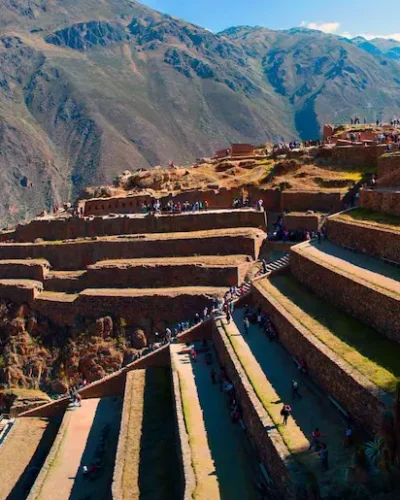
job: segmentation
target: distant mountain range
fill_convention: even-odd
[[[372,120],[400,115],[400,43],[388,40],[347,39],[303,28],[279,31],[258,27],[235,27],[216,34],[178,19],[158,13],[132,0],[0,0],[0,215],[5,223],[30,216],[63,200],[72,199],[87,185],[108,182],[117,174],[126,169],[152,166],[172,160],[178,163],[191,162],[233,142],[260,142],[319,137],[323,123],[348,121],[352,115]]]

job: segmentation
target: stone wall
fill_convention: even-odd
[[[362,189],[360,192],[360,203],[361,207],[375,211],[391,215],[400,216],[400,187],[398,191],[390,191],[374,189],[375,190],[367,189]]]
[[[65,412],[70,402],[69,397],[65,397],[55,401],[39,406],[41,407],[30,409],[20,414],[19,413],[19,418],[28,417],[49,418],[61,415]]]
[[[43,290],[43,286],[41,282],[36,281],[32,281],[21,283],[21,280],[0,280],[0,297],[3,299],[7,299],[18,304],[27,303],[32,304],[39,293]]]
[[[239,265],[214,265],[210,266],[201,264],[168,264],[164,265],[155,263],[154,265],[148,263],[143,265],[127,266],[120,268],[117,266],[109,266],[89,268],[82,284],[84,288],[102,288],[106,283],[108,287],[133,288],[154,288],[188,286],[228,286],[238,285],[243,279],[250,264],[243,263]]]
[[[32,242],[39,238],[48,241],[61,241],[70,239],[130,234],[163,233],[197,231],[243,227],[254,227],[266,230],[266,218],[264,213],[253,210],[234,210],[227,212],[215,212],[185,213],[173,215],[139,215],[132,217],[127,216],[84,218],[74,217],[55,219],[38,219],[24,225],[18,225],[15,234],[15,240],[19,242]]]
[[[234,200],[242,197],[242,188],[222,189],[211,189],[203,191],[197,189],[184,191],[177,194],[160,197],[160,203],[165,204],[169,201],[184,203],[188,202],[192,204],[198,201],[207,201],[210,209],[231,209]],[[130,195],[132,196],[105,198],[100,198],[80,201],[84,208],[84,213],[86,216],[91,215],[106,215],[112,213],[141,213],[143,203],[151,203],[153,197],[149,195]],[[265,210],[274,211],[279,211],[280,203],[280,191],[270,189],[264,190],[251,186],[245,189],[253,203],[259,199],[263,199]],[[226,163],[229,164],[229,158]]]
[[[383,335],[400,343],[400,297],[392,295],[384,289],[375,287],[370,281],[365,281],[360,277],[351,275],[337,267],[329,267],[325,264],[315,260],[309,255],[303,255],[300,247],[293,247],[290,253],[290,269],[296,279],[320,297],[342,309],[354,317],[375,328]]]
[[[369,146],[359,145],[352,145],[350,146],[338,146],[332,149],[332,157],[336,162],[347,165],[363,167],[378,167],[378,158],[386,152],[386,145]]]
[[[290,475],[290,469],[291,455],[275,425],[259,400],[228,339],[221,322],[217,319],[213,324],[213,338],[220,362],[224,367],[235,388],[236,394],[242,410],[243,420],[247,428],[247,435],[256,450],[260,460],[264,465],[273,481],[281,497],[287,499],[295,498],[294,488]]]
[[[239,229],[237,232],[227,235],[222,232],[218,235],[205,235],[199,236],[190,233],[177,235],[167,239],[156,239],[136,238],[128,239],[68,242],[61,244],[54,243],[44,244],[0,244],[0,259],[14,259],[43,258],[49,261],[52,267],[59,270],[84,270],[87,266],[103,260],[142,258],[205,255],[231,255],[238,254],[249,255],[253,258],[258,258],[259,251],[264,239],[264,233],[255,230],[245,231],[241,233]]]
[[[283,191],[281,195],[281,211],[286,210],[296,212],[306,212],[310,210],[326,212],[333,211],[339,211],[341,208],[342,193],[338,192],[327,193],[325,192],[289,191]]]
[[[349,365],[304,328],[296,318],[288,315],[287,311],[256,282],[252,287],[253,302],[269,315],[278,332],[279,340],[291,355],[306,362],[310,375],[327,393],[332,395],[351,415],[355,419],[367,429],[374,432],[379,428],[380,414],[384,406],[381,400],[383,396],[382,391]]]
[[[158,289],[155,294],[147,289],[141,295],[131,295],[127,293],[118,293],[117,289],[97,291],[96,289],[89,289],[74,297],[53,297],[51,301],[46,297],[39,297],[31,303],[32,309],[51,320],[54,324],[62,326],[74,326],[77,316],[94,319],[110,315],[114,317],[123,317],[129,325],[141,326],[146,329],[149,325],[157,324],[163,326],[176,323],[184,318],[193,319],[196,312],[201,313],[205,307],[211,307],[213,298],[219,289],[201,290],[182,288],[172,292]],[[226,288],[220,288],[220,296]]]
[[[9,261],[0,261],[0,279],[24,279],[40,281],[42,282],[49,268],[49,263],[45,262],[25,261],[17,261],[13,262]]]
[[[327,232],[329,240],[340,246],[352,248],[358,252],[363,253],[378,258],[385,258],[396,262],[400,262],[400,234],[386,229],[381,229],[375,226],[368,226],[360,224],[348,222],[334,217],[330,217],[327,223]]]
[[[378,179],[382,178],[395,172],[400,170],[400,154],[387,153],[379,157],[378,162]]]
[[[284,224],[286,229],[290,231],[301,230],[317,231],[319,226],[319,215],[295,214],[284,214]]]
[[[192,453],[188,434],[186,428],[183,409],[183,405],[180,388],[179,375],[175,366],[173,357],[171,355],[171,370],[172,392],[176,426],[176,432],[177,454],[180,460],[181,483],[183,487],[181,496],[182,500],[192,500],[194,492],[196,488],[196,479],[193,467]]]

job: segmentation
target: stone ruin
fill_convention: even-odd
[[[372,495],[381,494],[378,469],[370,476],[355,449],[342,448],[346,429],[351,428],[357,443],[379,444],[386,473],[396,484],[399,443],[399,414],[400,299],[397,270],[400,265],[400,235],[396,202],[383,201],[383,192],[396,193],[378,180],[376,188],[361,190],[360,206],[341,212],[340,201],[325,222],[326,238],[289,246],[265,241],[267,225],[264,212],[217,213],[213,219],[205,214],[189,215],[166,216],[140,236],[142,220],[116,221],[115,233],[100,217],[89,226],[57,221],[19,229],[0,245],[1,332],[8,337],[8,351],[1,356],[1,382],[19,389],[39,389],[58,372],[53,388],[64,392],[83,375],[88,383],[79,390],[82,407],[68,412],[69,396],[52,401],[34,401],[12,424],[8,439],[0,447],[2,464],[15,455],[22,432],[39,436],[21,453],[19,469],[4,482],[2,494],[19,493],[22,482],[31,498],[44,498],[73,466],[77,477],[60,498],[68,498],[69,488],[89,489],[81,479],[85,446],[66,464],[60,449],[68,453],[82,415],[83,434],[94,443],[100,467],[90,472],[95,487],[102,483],[112,498],[125,499],[128,484],[138,496],[149,485],[146,481],[147,468],[146,447],[155,447],[163,434],[170,451],[160,451],[161,462],[157,462],[165,489],[178,497],[227,498],[221,463],[230,459],[230,443],[247,442],[252,452],[239,457],[251,465],[232,470],[231,483],[239,489],[256,484],[264,492],[279,498],[345,498],[361,486]],[[179,333],[175,342],[154,348],[156,333],[213,307],[214,300],[224,296],[228,288],[248,281],[242,295],[237,297],[235,317],[227,323],[224,314],[212,315]],[[321,472],[318,453],[307,451],[316,416],[320,414],[330,452],[330,471]],[[246,308],[266,314],[279,343],[267,341],[254,322],[248,337],[243,333],[242,316]],[[211,384],[208,351],[217,370],[222,365],[240,412],[239,424],[230,423],[237,408],[229,409],[229,397]],[[290,393],[269,368],[274,363],[283,363],[281,373],[294,373],[308,401],[290,400]],[[28,478],[23,475],[45,430],[56,429],[36,468],[40,472]],[[383,156],[379,161],[381,181],[397,174],[397,160]],[[291,402],[293,418],[283,427],[279,407],[273,401]],[[262,257],[278,250],[290,256],[272,259],[265,274],[260,274]],[[351,462],[349,483],[338,480]],[[310,208],[310,199],[297,198],[293,203]],[[106,443],[113,460],[106,461],[101,443]],[[209,417],[225,424],[215,433]],[[197,363],[193,362],[192,346],[198,350]],[[35,231],[39,229],[43,241],[35,242]],[[266,362],[261,349],[272,350]],[[315,402],[308,413],[300,409]],[[212,408],[206,399],[212,390]],[[91,236],[96,230],[102,234],[95,239]]]

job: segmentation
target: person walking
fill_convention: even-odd
[[[351,446],[353,442],[353,433],[352,429],[349,424],[345,430],[345,432],[344,447],[347,447],[346,448]]]
[[[325,471],[329,470],[328,455],[328,449],[326,444],[322,443],[319,451],[318,454],[320,458],[322,467],[324,471]]]
[[[280,412],[283,418],[283,422],[282,422],[286,427],[288,419],[292,412],[290,405],[284,404],[283,407]]]
[[[313,449],[313,448],[317,449],[317,448],[320,444],[320,438],[323,436],[320,431],[319,428],[316,428],[311,434],[311,439],[310,444],[309,451]]]
[[[302,396],[300,395],[297,381],[293,380],[292,381],[291,386],[292,398],[295,399],[295,398],[302,399]]]
[[[231,315],[230,310],[228,307],[226,310],[226,319],[228,324],[230,324],[231,319]]]
[[[243,321],[244,323],[244,330],[246,335],[248,335],[249,331],[249,328],[250,324],[249,320],[247,316],[245,316]]]

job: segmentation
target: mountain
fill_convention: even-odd
[[[400,109],[399,91],[400,87],[399,64],[390,56],[370,53],[349,40],[301,28],[285,31],[275,31],[259,27],[236,27],[217,34],[181,20],[159,13],[131,0],[0,0],[0,215],[5,224],[29,217],[64,200],[72,200],[84,186],[108,182],[124,170],[152,166],[172,160],[179,163],[188,163],[232,142],[263,142],[317,137],[324,122],[341,122],[356,114],[374,119],[378,116],[391,116]]]

